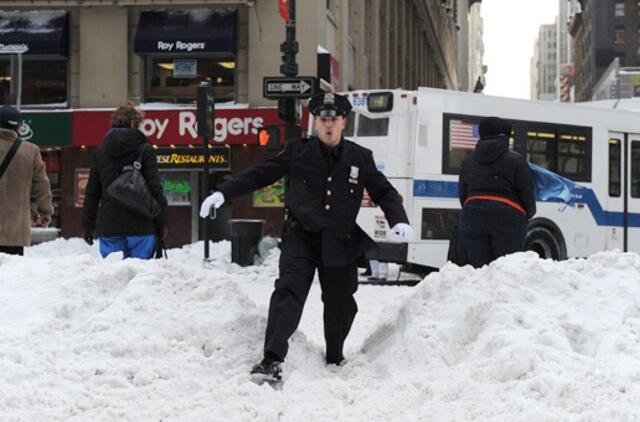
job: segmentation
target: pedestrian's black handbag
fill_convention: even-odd
[[[155,218],[160,212],[160,206],[157,200],[153,196],[145,179],[141,171],[142,167],[142,154],[147,144],[145,141],[140,149],[137,159],[130,165],[123,166],[122,174],[115,179],[107,188],[107,193],[114,199],[129,209],[143,216],[150,218]]]

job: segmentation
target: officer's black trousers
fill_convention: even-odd
[[[322,264],[320,235],[307,232],[300,228],[291,228],[283,236],[282,250],[279,266],[280,274],[275,283],[275,290],[271,297],[264,347],[265,356],[272,356],[283,362],[288,350],[288,340],[298,327],[304,305],[314,277],[315,270],[318,269],[324,307],[324,330],[326,345],[326,358],[328,363],[339,363],[343,358],[343,345],[357,312],[357,305],[353,296],[357,288],[357,267],[355,263],[346,267],[327,267]]]

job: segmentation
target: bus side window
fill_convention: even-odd
[[[445,148],[448,147],[445,151],[445,173],[458,174],[462,163],[473,151],[479,139],[478,125],[479,119],[452,117],[445,116]]]
[[[587,137],[581,134],[569,133],[562,133],[560,136],[558,152],[558,173],[568,178],[576,179],[586,175],[587,171]]]
[[[353,111],[351,111],[347,117],[347,123],[345,128],[343,132],[343,136],[348,137],[353,137],[354,133],[355,126],[357,114]]]
[[[555,133],[547,131],[539,131],[527,130],[527,161],[549,170],[556,171],[556,150],[555,146],[556,137]]]
[[[621,141],[618,139],[609,139],[609,197],[621,197]]]
[[[359,117],[358,127],[357,132],[357,136],[367,137],[368,136],[387,136],[388,130],[389,118],[384,118],[372,119],[365,116],[361,114]]]
[[[631,147],[631,197],[636,198],[640,198],[640,142],[636,141],[633,141]]]

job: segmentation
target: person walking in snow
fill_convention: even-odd
[[[39,224],[45,228],[49,225],[53,211],[51,188],[39,147],[32,143],[20,139],[19,130],[22,123],[22,118],[20,112],[11,106],[2,106],[0,112],[0,253],[23,255],[24,247],[31,245],[31,209],[30,198],[34,196]]]
[[[331,93],[314,96],[309,103],[310,112],[316,117],[314,123],[318,136],[289,141],[278,155],[222,184],[201,204],[200,217],[207,217],[212,206],[218,208],[225,202],[269,185],[287,175],[287,187],[285,197],[285,222],[283,227],[279,274],[270,303],[262,361],[252,368],[251,375],[256,382],[281,380],[281,364],[287,355],[289,339],[298,326],[306,299],[316,271],[318,272],[324,306],[324,329],[327,363],[338,365],[344,360],[343,346],[357,311],[357,305],[353,296],[357,288],[357,259],[367,250],[375,247],[375,243],[355,223],[365,187],[375,202],[380,205],[394,232],[407,242],[413,235],[399,194],[382,173],[377,170],[371,151],[343,138],[342,134],[352,105],[346,97]]]
[[[128,101],[114,111],[111,121],[112,128],[106,133],[103,143],[96,149],[92,166],[85,192],[82,221],[85,233],[83,238],[91,246],[96,236],[99,238],[100,252],[103,257],[120,250],[125,258],[149,259],[154,255],[159,236],[166,236],[167,228],[167,202],[164,196],[159,176],[155,151],[142,132],[137,128],[143,119],[142,113],[136,109],[132,102]],[[135,212],[115,200],[106,191],[109,186],[122,172],[122,168],[133,163],[142,153],[141,170],[146,180],[152,195],[160,205],[161,211],[157,217],[151,218]]]
[[[460,215],[459,229],[469,263],[478,268],[504,255],[523,250],[528,221],[536,212],[533,175],[524,157],[518,153],[509,149],[509,138],[511,134],[511,126],[509,122],[497,117],[487,117],[478,122],[480,139],[477,143],[474,151],[462,163],[459,179],[459,199],[463,209]]]

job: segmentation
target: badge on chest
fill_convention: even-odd
[[[357,166],[351,166],[349,176],[349,183],[353,184],[357,184],[358,183],[359,169]]]

